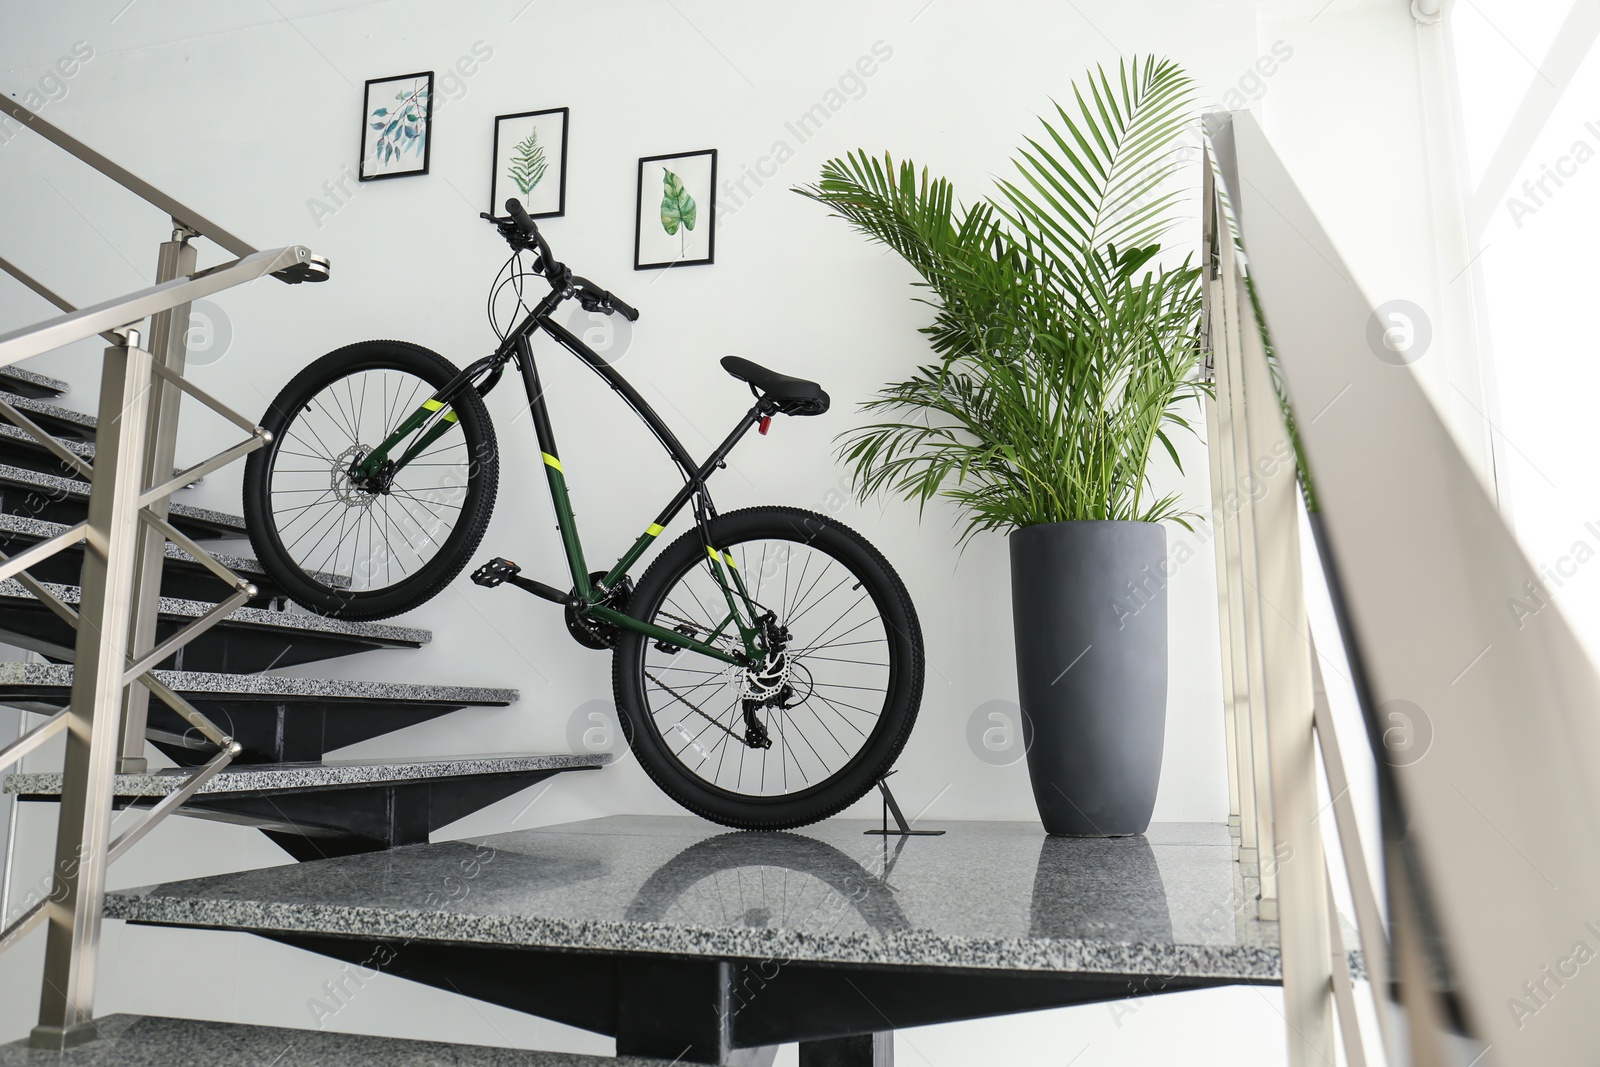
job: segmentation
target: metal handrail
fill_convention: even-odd
[[[1600,996],[1575,971],[1591,958],[1600,905],[1600,794],[1593,771],[1600,743],[1600,671],[1564,615],[1548,608],[1550,593],[1413,368],[1398,366],[1374,335],[1388,313],[1361,290],[1305,196],[1249,111],[1206,116],[1206,204],[1235,226],[1208,228],[1203,256],[1214,323],[1238,328],[1212,331],[1219,407],[1244,399],[1239,421],[1249,459],[1223,487],[1244,501],[1235,520],[1259,549],[1253,568],[1227,558],[1229,590],[1243,585],[1259,621],[1300,637],[1245,653],[1263,659],[1269,756],[1266,824],[1276,845],[1305,841],[1281,857],[1279,938],[1291,1066],[1334,1063],[1333,998],[1352,1067],[1364,1046],[1353,993],[1338,977],[1342,947],[1324,874],[1313,898],[1305,872],[1322,859],[1321,810],[1306,818],[1317,771],[1303,755],[1311,739],[1318,743],[1386,1063],[1588,1063],[1600,1038]],[[1328,695],[1316,668],[1318,638],[1345,679],[1374,759],[1382,866],[1368,869]],[[1302,597],[1308,584],[1327,600],[1313,620]],[[1232,451],[1223,434],[1209,438],[1213,462]],[[1518,612],[1525,594],[1540,613],[1536,623]],[[1294,742],[1296,760],[1279,758],[1280,740]],[[1391,730],[1404,723],[1403,747],[1389,748]],[[1299,510],[1302,489],[1313,490],[1314,509]]]
[[[21,412],[0,400],[0,415],[39,440],[46,449],[91,483],[86,522],[10,557],[0,552],[0,576],[12,574],[77,631],[71,701],[57,716],[0,750],[0,767],[63,732],[67,741],[51,891],[0,932],[0,952],[41,923],[48,926],[39,1024],[32,1036],[34,1046],[60,1050],[97,1035],[91,1021],[106,867],[232,762],[242,747],[198,709],[151,673],[151,668],[255,595],[253,586],[167,522],[168,497],[197,474],[208,473],[261,447],[271,438],[259,425],[183,378],[189,310],[192,301],[270,274],[288,283],[325,280],[328,261],[297,245],[260,251],[10,99],[0,98],[0,114],[8,115],[169,215],[175,227],[170,240],[160,245],[154,285],[80,310],[3,257],[0,268],[65,313],[0,336],[0,367],[98,335],[106,339],[93,464],[86,463]],[[117,771],[143,769],[147,702],[151,693],[170,706],[218,751],[129,831],[112,841],[109,832]],[[178,632],[160,640],[156,626],[165,544],[172,539],[235,592]],[[185,392],[246,432],[247,438],[173,476],[178,401]],[[31,577],[26,568],[80,543],[85,546],[78,609],[69,606]],[[193,237],[209,238],[239,258],[206,270],[197,270]],[[146,351],[141,323],[148,318],[150,345]]]
[[[0,365],[8,365],[108,331],[113,332],[149,317],[268,274],[277,274],[314,262],[315,256],[306,247],[295,245],[262,252],[254,252],[230,263],[166,282],[0,335]]]
[[[198,234],[206,237],[238,257],[247,257],[256,253],[257,249],[204,216],[176,200],[43,118],[20,102],[0,94],[0,112],[14,119],[169,215],[175,222]]]
[[[1337,737],[1333,731],[1305,602],[1297,467],[1271,458],[1293,453],[1293,443],[1276,398],[1260,323],[1246,288],[1246,262],[1234,237],[1236,221],[1223,193],[1232,161],[1228,127],[1210,129],[1203,162],[1203,233],[1204,295],[1214,396],[1206,401],[1214,500],[1220,530],[1214,544],[1219,578],[1219,626],[1231,714],[1223,719],[1232,732],[1230,800],[1237,800],[1241,834],[1240,863],[1258,880],[1258,916],[1278,922],[1289,1058],[1296,1067],[1335,1060],[1335,1037],[1341,1038],[1350,1067],[1365,1067],[1365,1052],[1318,819],[1317,764],[1326,776],[1356,914],[1364,967],[1373,991],[1381,1036],[1387,1046],[1387,946],[1363,855]],[[1253,823],[1257,848],[1245,847]]]
[[[62,311],[69,312],[77,310],[76,306],[0,255],[0,269],[11,275],[29,289]],[[100,334],[108,343],[117,343],[117,337],[108,331]]]

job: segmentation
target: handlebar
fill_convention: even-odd
[[[574,276],[570,280],[571,285],[577,290],[581,304],[588,310],[607,313],[620,312],[628,321],[637,321],[639,312],[611,293],[585,278]]]
[[[574,289],[584,309],[610,314],[619,311],[628,321],[636,321],[640,315],[638,311],[611,293],[586,279],[572,275],[565,265],[555,260],[548,244],[520,201],[510,197],[506,202],[507,217],[497,217],[481,212],[480,217],[496,224],[513,248],[534,250],[539,254],[541,272],[554,287]]]

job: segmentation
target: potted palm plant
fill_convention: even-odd
[[[1184,408],[1207,388],[1199,377],[1200,272],[1188,262],[1163,265],[1157,258],[1179,206],[1175,141],[1192,119],[1192,82],[1175,63],[1135,57],[1114,72],[1092,71],[1017,154],[1015,178],[970,206],[959,203],[949,182],[905,162],[858,153],[827,162],[818,183],[797,189],[905,259],[919,275],[920,298],[934,309],[926,333],[933,357],[906,379],[887,385],[863,407],[874,419],[842,436],[840,448],[860,497],[892,493],[925,506],[938,496],[954,502],[965,518],[961,544],[986,531],[1008,533],[1019,689],[1030,779],[1043,825],[1052,835],[1113,836],[1142,833],[1151,819],[1162,759],[1167,687],[1166,520],[1187,524],[1176,495],[1152,496],[1148,465],[1157,446],[1182,466],[1170,433],[1192,430]]]

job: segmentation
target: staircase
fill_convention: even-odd
[[[231,764],[182,801],[178,813],[256,827],[299,861],[426,842],[431,832],[562,771],[597,769],[611,757],[533,754],[351,761],[330,760],[327,753],[438,717],[471,709],[506,708],[519,698],[514,689],[284,677],[266,672],[381,649],[419,648],[432,639],[426,630],[380,623],[342,621],[293,610],[253,558],[219,555],[222,562],[257,585],[258,594],[157,666],[157,679],[186,698],[243,747]],[[90,484],[29,435],[0,425],[0,551],[10,556],[60,533],[85,517]],[[23,583],[0,580],[0,642],[38,653],[49,663],[0,663],[0,704],[51,715],[70,703],[74,629]],[[152,806],[180,789],[192,767],[208,762],[218,750],[164,702],[151,700],[147,738],[176,768],[116,775],[115,807]],[[95,419],[56,404],[68,384],[12,366],[0,369],[0,397],[56,436],[74,455],[93,462]],[[158,642],[211,610],[231,589],[180,547],[167,542],[157,626]],[[173,503],[171,523],[196,541],[243,537],[240,517]],[[29,570],[50,594],[71,607],[78,605],[82,545]],[[24,801],[56,802],[64,789],[60,772],[6,775],[2,790]]]

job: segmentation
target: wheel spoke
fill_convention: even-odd
[[[353,464],[381,443],[436,387],[410,370],[392,366],[357,370],[331,380],[302,402],[282,430],[267,488],[269,507],[286,558],[305,573],[330,569],[349,575],[351,592],[382,590],[409,579],[439,556],[468,511],[475,477],[466,425],[455,424],[403,467],[383,473],[387,487],[358,485],[349,475]],[[439,425],[437,418],[425,423],[393,448],[388,458],[397,462],[416,441]]]
[[[876,734],[883,711],[870,706],[889,699],[892,655],[847,651],[852,646],[886,644],[889,632],[861,575],[818,545],[779,537],[752,537],[722,546],[738,563],[750,587],[751,600],[777,617],[777,625],[788,628],[787,667],[773,660],[775,674],[759,683],[741,667],[709,668],[700,661],[681,662],[682,650],[663,651],[654,640],[639,639],[643,671],[639,692],[647,728],[654,728],[684,774],[735,796],[785,796],[818,789],[844,771]],[[708,563],[696,557],[659,593],[648,618],[657,624],[692,629],[702,639],[723,622],[723,594]],[[757,717],[767,728],[770,747],[752,749],[744,738],[744,700],[754,697]],[[699,728],[685,731],[685,716],[699,718]],[[685,699],[704,711],[702,717],[685,707]]]

